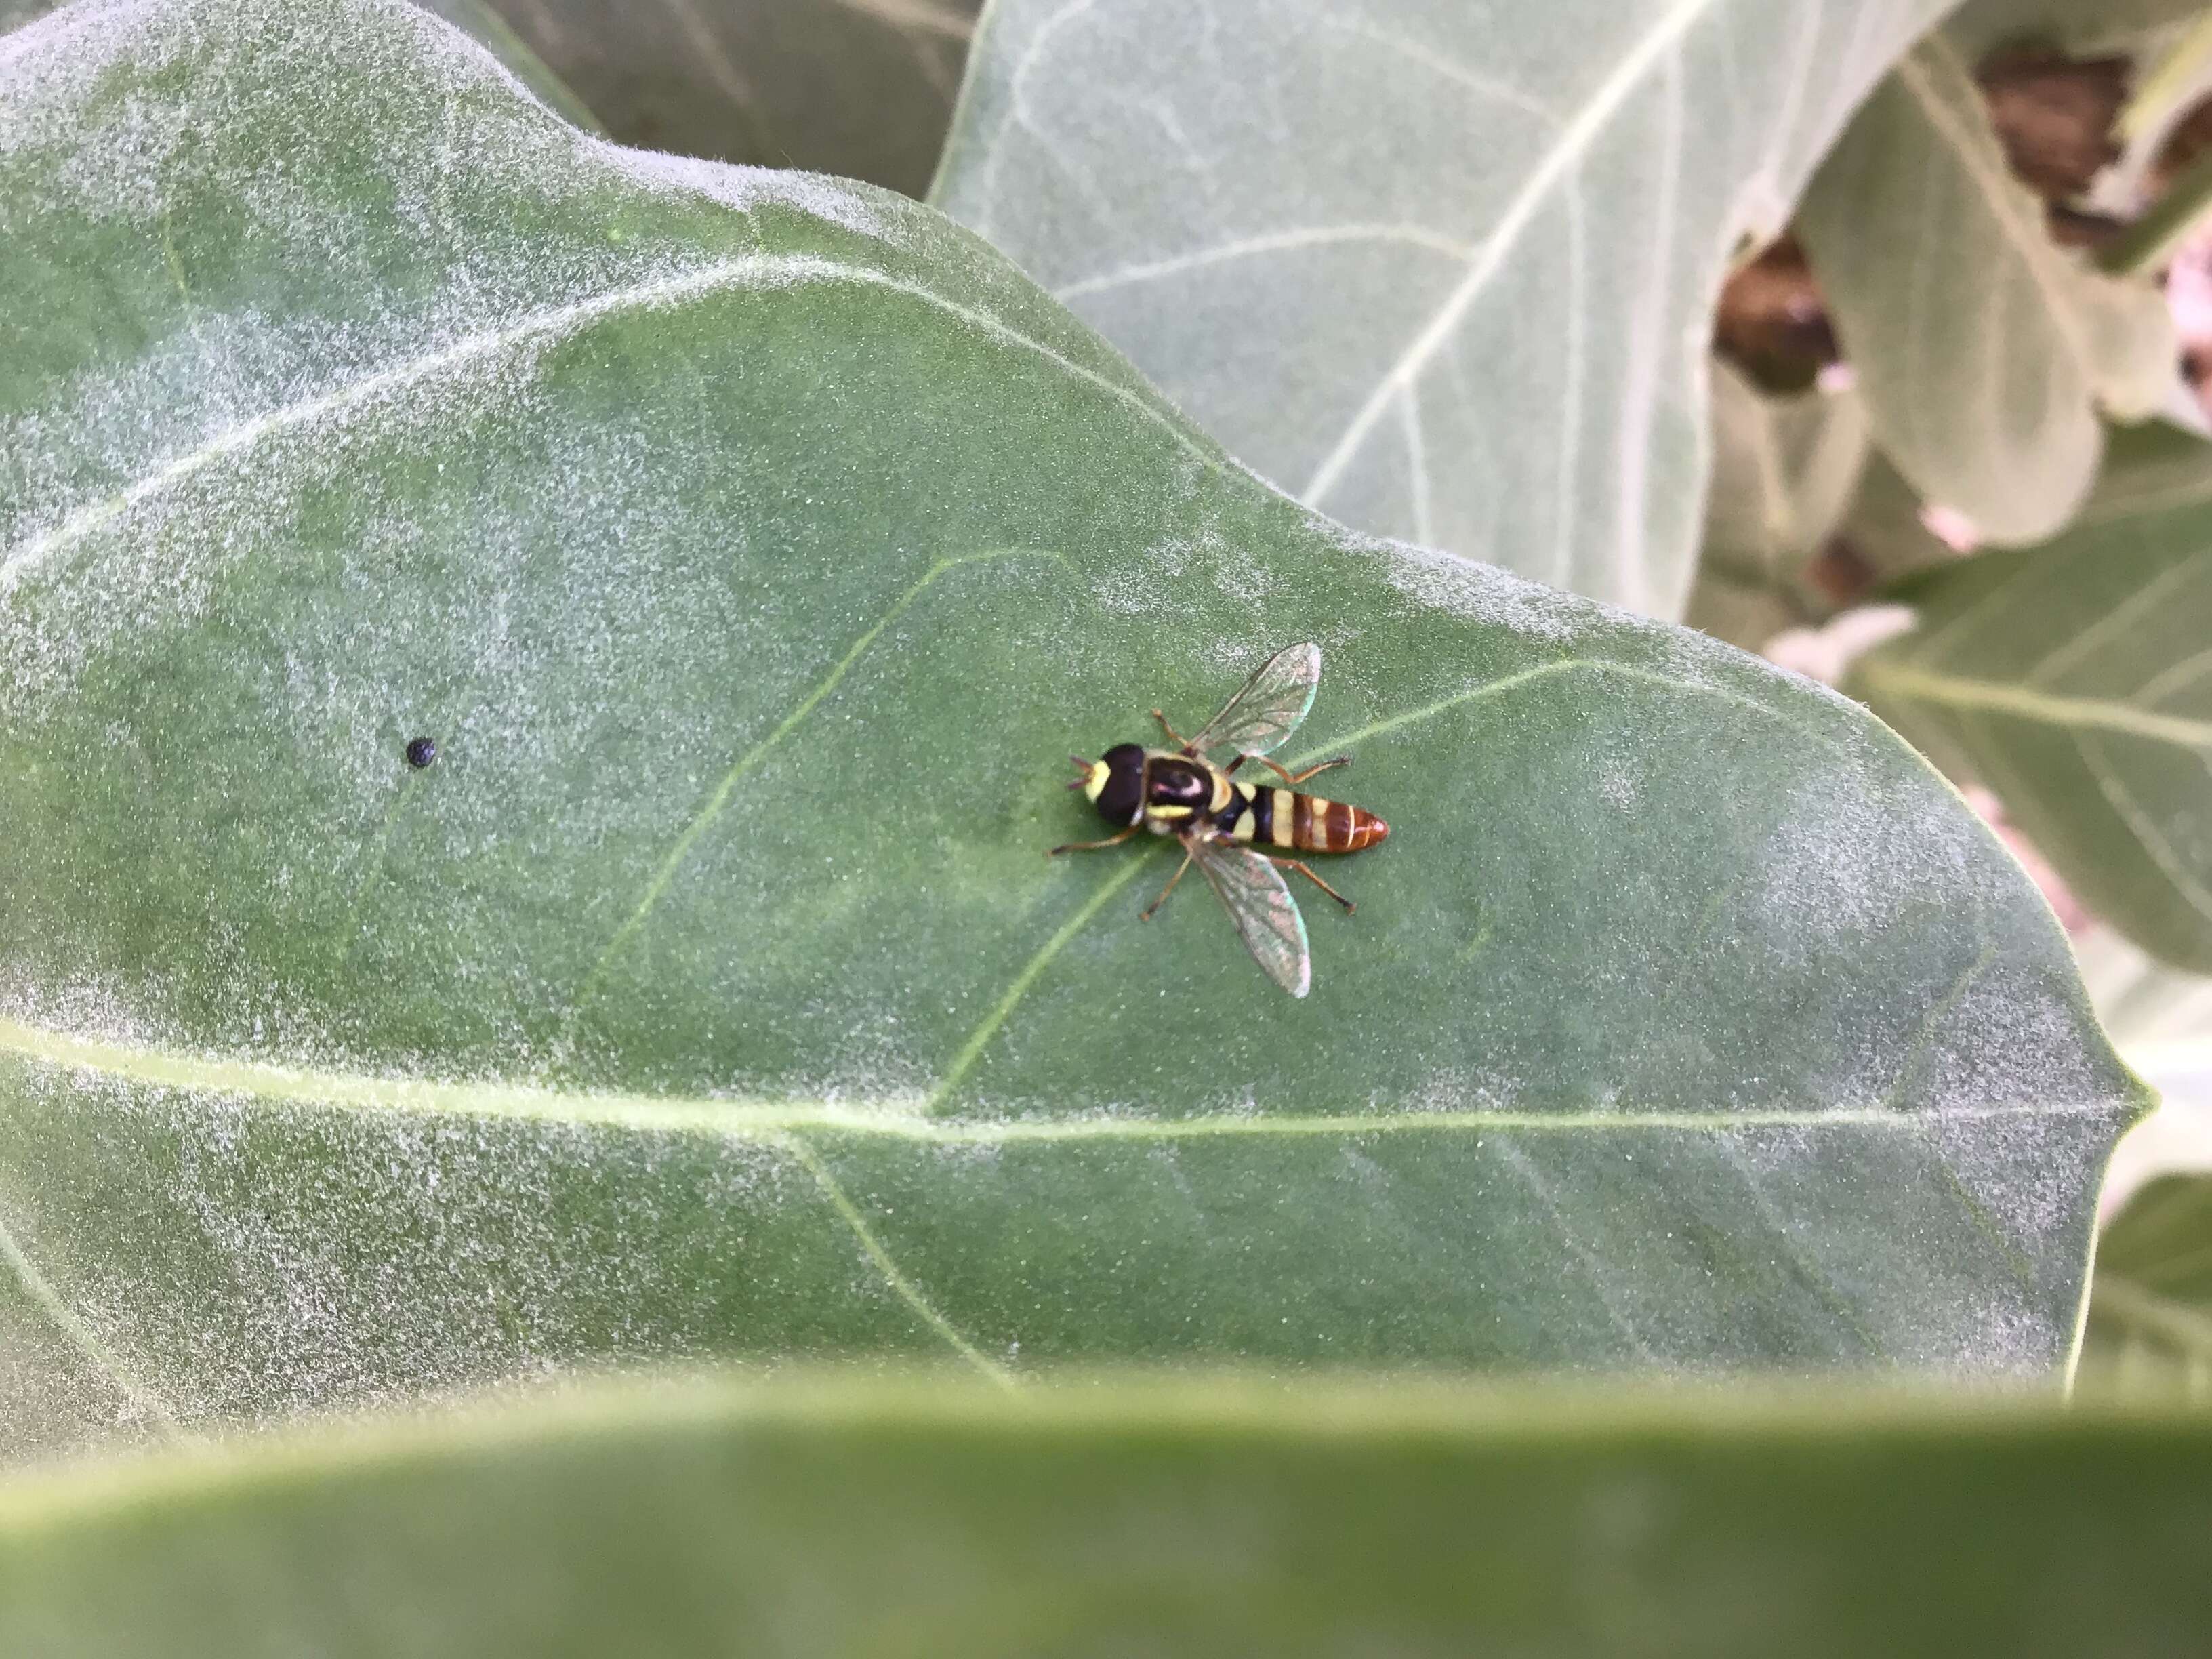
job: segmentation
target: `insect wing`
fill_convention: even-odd
[[[1231,915],[1244,944],[1267,974],[1295,997],[1304,998],[1310,987],[1310,962],[1307,936],[1299,908],[1273,861],[1234,842],[1194,839],[1188,843],[1199,866]]]
[[[1238,753],[1266,755],[1284,742],[1304,719],[1315,698],[1321,670],[1321,653],[1317,646],[1310,642],[1287,647],[1264,663],[1190,744],[1199,753],[1231,758]]]

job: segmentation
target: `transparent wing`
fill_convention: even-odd
[[[1307,936],[1298,907],[1273,861],[1233,842],[1193,839],[1188,844],[1199,866],[1229,912],[1246,946],[1269,975],[1295,997],[1304,998],[1310,986],[1310,963]]]
[[[1200,754],[1232,758],[1237,753],[1267,754],[1284,742],[1304,720],[1314,700],[1321,669],[1321,654],[1317,645],[1309,642],[1286,647],[1264,663],[1190,744]]]

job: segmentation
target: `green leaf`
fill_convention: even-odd
[[[1814,391],[1788,397],[1768,396],[1727,362],[1717,359],[1712,365],[1713,470],[1698,574],[1686,619],[1690,624],[1747,649],[1756,649],[1778,631],[1813,620],[1813,598],[1800,583],[1807,565],[1836,530],[1854,498],[1869,453],[1864,412],[1854,393]]]
[[[1879,714],[1944,764],[1980,778],[2088,907],[2161,959],[2199,973],[2212,970],[2212,663],[2203,623],[2212,610],[2212,447],[2176,428],[2149,426],[2115,435],[2109,480],[2069,532],[2039,549],[1984,555],[1912,578],[1899,594],[1919,608],[1919,627],[1861,661],[1857,685]]]
[[[2201,157],[2177,175],[2155,202],[2100,252],[2100,268],[2116,273],[2156,276],[2200,233],[2212,209],[2212,163]]]
[[[2081,1387],[2085,1395],[2157,1397],[2212,1403],[2212,1175],[2166,1176],[2141,1189],[2102,1236],[2081,1358]]]
[[[2102,444],[2098,408],[2131,420],[2157,410],[2174,382],[2179,350],[2163,296],[2153,284],[2109,276],[2051,238],[2043,203],[2010,173],[1966,55],[1940,31],[1913,51],[1856,116],[1808,189],[1796,221],[1834,318],[1879,445],[1923,497],[1964,514],[1986,539],[2013,544],[2054,534],[2080,507],[2096,475]]]
[[[418,1423],[354,1427],[309,1439],[42,1476],[0,1491],[0,1650],[50,1659],[275,1659],[307,1650],[445,1659],[580,1659],[603,1654],[811,1656],[1390,1656],[1694,1654],[1704,1659],[1860,1659],[1869,1654],[2026,1658],[2191,1652],[2212,1613],[2203,1543],[2212,1523],[2212,1418],[2072,1410],[2040,1401],[1717,1391],[1622,1398],[1341,1385],[1271,1392],[1244,1380],[1113,1382],[1041,1392],[1024,1402],[909,1377],[868,1383],[819,1376],[775,1389],[675,1382]]]
[[[1683,630],[1639,622],[1449,557],[1350,536],[1231,465],[1100,341],[949,221],[884,191],[618,150],[550,118],[453,33],[394,4],[200,3],[60,15],[9,40],[0,289],[49,295],[38,313],[0,313],[0,1218],[20,1291],[0,1311],[47,1334],[55,1420],[204,1423],[610,1357],[943,1353],[1000,1375],[1049,1361],[1206,1357],[1474,1367],[1894,1364],[2034,1375],[2063,1362],[2077,1319],[2098,1168],[2139,1097],[2094,1026],[2058,932],[2002,850],[1921,762],[1856,707]],[[1312,638],[1326,659],[1301,756],[1353,755],[1345,793],[1390,817],[1389,844],[1332,868],[1359,913],[1312,913],[1314,994],[1294,1002],[1260,974],[1201,884],[1139,921],[1174,861],[1153,842],[1054,861],[1044,849],[1096,829],[1066,758],[1206,715],[1265,653]]]
[[[489,3],[588,102],[611,136],[626,143],[737,162],[808,168],[865,179],[919,196],[927,185],[946,133],[979,0],[489,0]]]
[[[980,34],[935,199],[1009,253],[1114,342],[1238,457],[1302,498],[1364,529],[1443,547],[1660,617],[1681,616],[1691,585],[1705,475],[1705,341],[1731,242],[1778,230],[1814,163],[1863,93],[1944,5],[1923,0],[1870,10],[1802,0],[1511,0],[1484,7],[1437,7],[1408,0],[1284,0],[1226,29],[1211,10],[1171,0],[1077,8],[1058,0],[999,0]]]

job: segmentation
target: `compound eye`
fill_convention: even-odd
[[[1102,764],[1108,769],[1104,784],[1093,800],[1101,817],[1121,827],[1138,823],[1143,815],[1145,760],[1143,750],[1135,745],[1117,745],[1103,757]]]

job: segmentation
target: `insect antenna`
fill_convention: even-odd
[[[1070,758],[1079,771],[1079,776],[1066,787],[1072,790],[1080,790],[1085,787],[1089,779],[1094,763],[1081,757],[1071,755]]]

